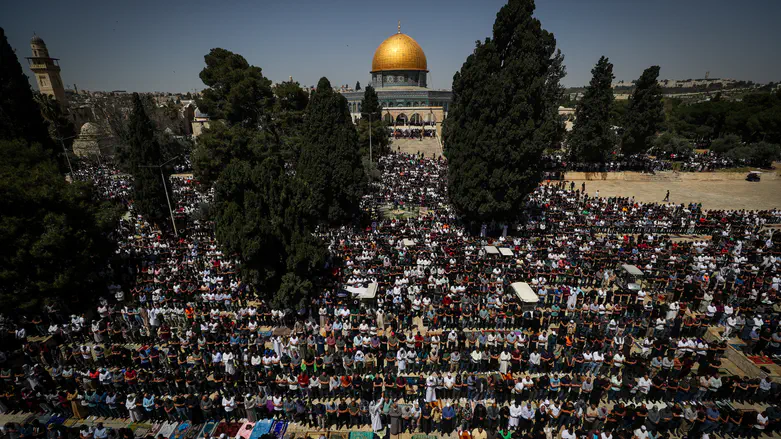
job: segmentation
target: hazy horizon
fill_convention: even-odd
[[[16,51],[26,74],[32,76],[24,58],[31,55],[29,43],[34,31],[46,41],[51,56],[60,59],[63,82],[71,89],[75,83],[79,89],[176,92],[198,91],[204,87],[198,76],[203,66],[203,56],[216,46],[244,55],[249,63],[263,68],[264,75],[276,83],[292,77],[307,87],[315,84],[324,75],[335,85],[367,85],[373,52],[384,39],[395,33],[398,19],[402,21],[402,31],[418,41],[428,58],[430,88],[449,89],[454,75],[474,47],[474,42],[490,36],[496,13],[506,1],[499,0],[469,1],[465,0],[418,2],[399,0],[392,7],[376,2],[338,1],[327,4],[313,0],[233,2],[229,5],[171,0],[167,2],[142,1],[119,4],[90,1],[77,5],[45,0],[37,2],[14,2],[7,5],[4,26],[9,42]],[[613,63],[616,80],[632,81],[649,65],[661,65],[660,79],[702,78],[708,70],[711,77],[764,82],[781,80],[781,58],[773,56],[781,39],[781,29],[774,22],[781,14],[781,2],[756,1],[736,11],[734,3],[722,0],[681,2],[667,0],[637,5],[616,1],[538,0],[535,15],[546,29],[553,32],[565,57],[567,75],[562,82],[567,88],[587,85],[593,65],[604,54]]]

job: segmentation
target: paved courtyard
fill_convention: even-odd
[[[629,197],[634,196],[637,200],[645,202],[661,202],[664,198],[666,191],[670,190],[672,202],[679,203],[701,202],[706,209],[757,209],[761,210],[777,208],[781,208],[781,180],[766,179],[759,182],[735,181],[682,181],[672,182],[662,181],[654,182],[610,180],[586,181],[586,191],[592,196],[597,189],[602,197],[619,196]],[[581,187],[582,180],[576,180],[576,188]]]

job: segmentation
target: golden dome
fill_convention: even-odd
[[[405,34],[399,32],[388,38],[379,45],[374,54],[372,62],[372,72],[382,71],[403,70],[408,70],[427,71],[427,62],[425,54],[419,44],[412,38]]]

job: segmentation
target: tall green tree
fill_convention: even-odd
[[[359,215],[359,202],[365,188],[365,177],[361,159],[357,132],[349,111],[346,99],[340,93],[334,92],[327,78],[321,78],[311,99],[306,115],[305,142],[297,169],[297,173],[309,186],[321,223],[333,225],[345,224]]]
[[[380,119],[382,111],[382,106],[379,100],[379,98],[373,86],[369,85],[364,89],[364,96],[361,103],[361,111],[362,117],[367,117],[370,115],[375,119]]]
[[[539,20],[533,17],[535,6],[533,0],[510,0],[497,14],[493,29],[493,37],[477,43],[476,48],[453,78],[453,99],[445,126],[445,143],[449,166],[448,184],[451,201],[459,213],[469,222],[508,222],[518,218],[524,205],[524,197],[535,188],[541,178],[541,170],[538,164],[544,149],[558,142],[563,134],[563,123],[556,110],[564,92],[558,81],[564,76],[563,56],[557,51],[554,35],[543,29]]]
[[[158,139],[154,122],[149,118],[139,95],[134,92],[133,99],[133,109],[130,116],[129,127],[129,138],[127,148],[128,165],[134,180],[133,189],[133,200],[135,209],[149,219],[158,223],[161,227],[165,227],[164,223],[169,216],[169,207],[165,187],[169,190],[169,196],[173,207],[173,195],[170,191],[170,185],[167,181],[171,173],[171,166],[158,167],[164,164],[161,145]],[[165,186],[163,179],[167,180]]]
[[[355,91],[360,91],[361,89],[361,85],[359,81],[357,81],[355,87]]]
[[[300,111],[302,96],[294,90],[294,84],[287,84],[278,89],[279,95],[285,98],[284,102],[277,104],[275,94],[271,87],[271,81],[264,77],[260,68],[249,64],[242,56],[217,47],[204,57],[207,66],[200,72],[200,77],[207,87],[197,101],[200,110],[210,115],[212,122],[199,138],[193,153],[193,164],[195,177],[202,184],[198,187],[207,190],[211,188],[221,173],[233,159],[245,160],[250,159],[248,147],[258,135],[273,137],[275,142],[279,142],[280,134],[300,121],[296,120],[295,111]],[[279,110],[282,115],[275,121],[275,107]]]
[[[50,95],[38,93],[33,96],[41,111],[41,114],[48,125],[49,135],[55,145],[55,149],[59,145],[64,144],[66,151],[72,151],[72,146],[76,133],[75,126],[71,120],[63,110],[61,105]]]
[[[0,299],[7,312],[18,308],[37,311],[45,301],[86,302],[105,292],[107,278],[102,271],[115,246],[108,237],[119,218],[119,211],[104,203],[96,203],[91,184],[76,182],[67,184],[49,150],[21,139],[13,141],[2,139],[0,143],[0,213],[0,277]]]
[[[361,155],[366,157],[369,153],[370,145],[369,133],[371,128],[371,145],[373,160],[377,160],[380,156],[389,152],[389,145],[390,141],[387,131],[387,125],[382,118],[382,107],[374,87],[370,85],[365,88],[364,97],[361,103],[361,118],[358,122],[358,130]]]
[[[251,66],[239,55],[220,49],[214,49],[206,57],[206,65],[200,76],[208,87],[203,93],[202,108],[212,116],[211,127],[200,136],[194,155],[195,174],[204,187],[215,189],[214,203],[208,209],[214,216],[217,240],[227,253],[240,255],[242,278],[253,285],[263,298],[270,300],[277,307],[296,307],[308,303],[314,289],[312,280],[323,268],[326,254],[324,245],[314,234],[318,218],[310,187],[300,176],[296,147],[305,143],[308,95],[294,82],[281,83],[272,89],[258,67]],[[249,95],[240,94],[243,87],[252,89]]]
[[[276,98],[273,110],[273,116],[275,123],[275,129],[279,132],[282,145],[282,152],[286,160],[293,165],[296,164],[302,148],[305,110],[309,102],[309,94],[303,90],[298,82],[286,81],[275,85],[272,89]]]
[[[250,160],[233,160],[222,173],[215,186],[215,203],[214,207],[217,238],[226,251],[240,255],[243,278],[262,292],[262,296],[280,307],[297,307],[313,293],[311,283],[304,282],[322,267],[325,259],[325,248],[313,234],[315,219],[308,190],[297,178],[286,170],[286,165],[278,148],[272,141],[253,143],[254,158]]]
[[[662,129],[665,120],[661,86],[658,84],[659,66],[651,66],[645,70],[635,84],[635,88],[630,99],[626,112],[623,125],[622,149],[625,154],[633,154],[646,152],[652,146],[655,135]]]
[[[0,28],[0,139],[9,140],[23,139],[32,143],[37,143],[54,154],[60,164],[65,162],[60,160],[62,149],[57,147],[49,135],[48,126],[41,114],[41,110],[35,101],[27,77],[23,72],[14,50],[8,42],[3,28]]]
[[[263,127],[270,128],[271,122],[270,117],[275,98],[271,88],[271,81],[262,75],[262,70],[258,67],[249,65],[244,57],[221,48],[214,48],[205,57],[206,67],[200,72],[200,78],[207,87],[197,100],[197,104],[200,109],[214,119],[224,120],[232,125],[239,124],[249,127]]]
[[[602,56],[592,70],[592,79],[576,109],[573,129],[568,141],[570,155],[573,160],[587,162],[605,162],[616,147],[616,137],[611,122],[614,98],[611,85],[614,78],[613,71],[613,66],[606,57]]]

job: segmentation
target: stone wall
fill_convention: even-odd
[[[569,172],[565,173],[564,179],[569,181],[576,180],[590,180],[588,181],[603,180],[636,181],[724,181],[745,180],[747,172],[683,172],[665,171],[654,174],[648,174],[637,172]],[[774,171],[762,172],[761,178],[764,180],[779,180],[777,173]]]

